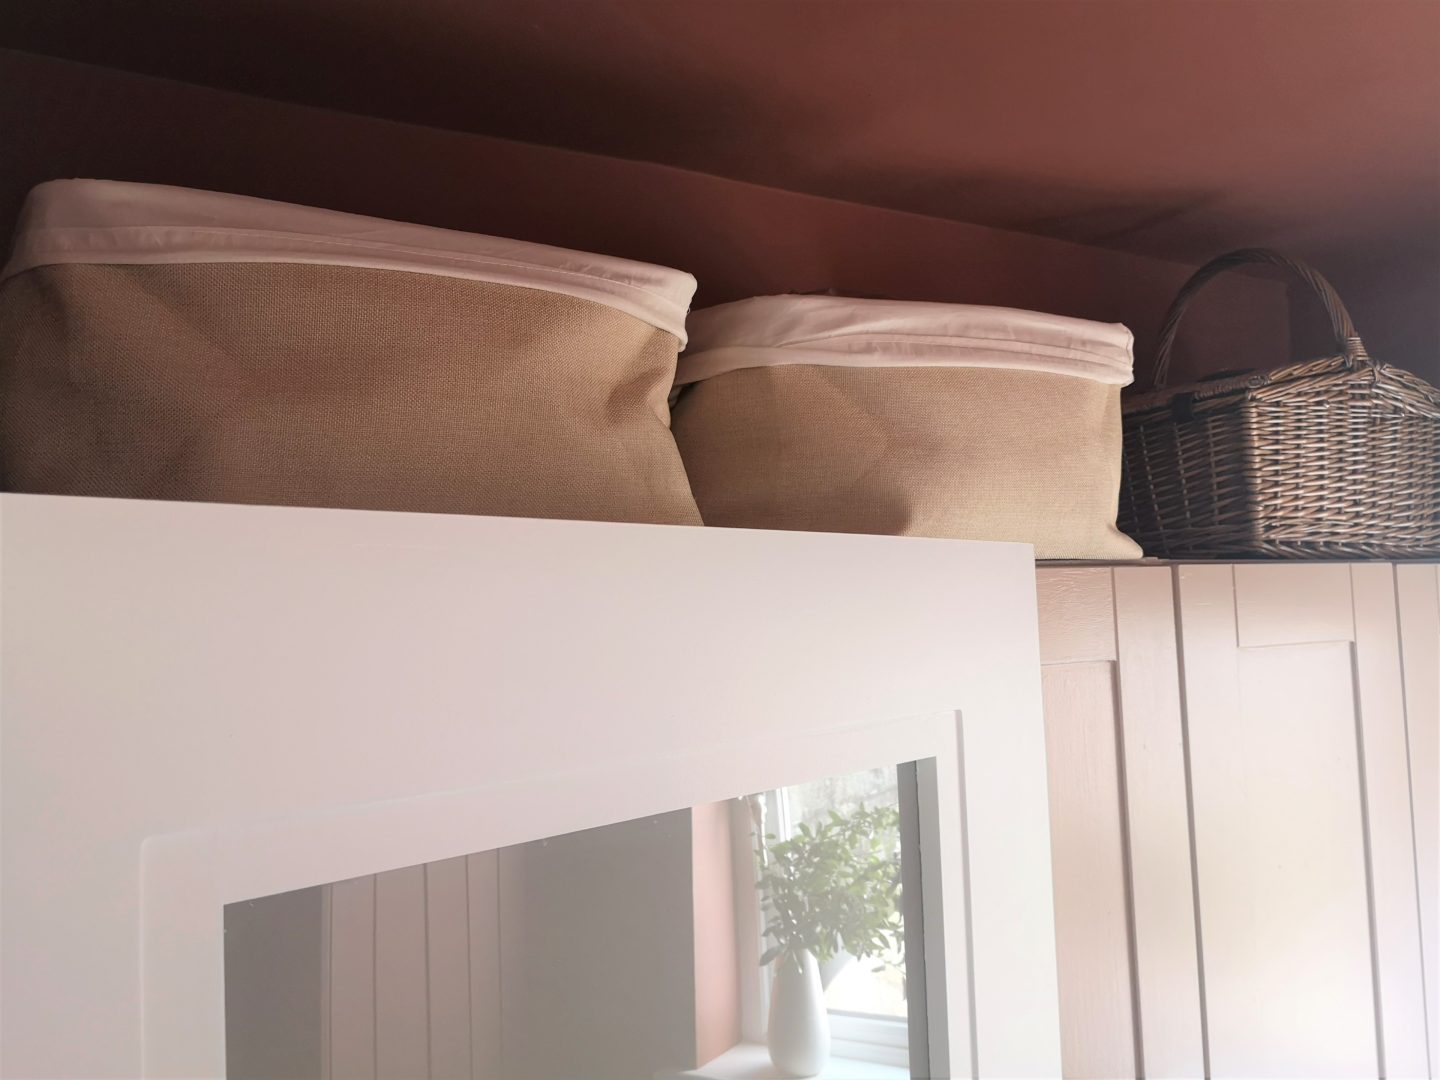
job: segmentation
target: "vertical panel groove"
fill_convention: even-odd
[[[467,928],[468,858],[461,856],[427,864],[427,893],[425,901],[427,916],[426,952],[429,962],[426,977],[429,1005],[429,1068],[431,1080],[465,1080],[471,1073],[470,957]]]
[[[1415,894],[1416,912],[1422,935],[1422,946],[1420,952],[1420,965],[1427,1065],[1430,1076],[1435,1076],[1437,1048],[1430,1037],[1434,1019],[1431,1015],[1432,981],[1440,974],[1431,970],[1427,960],[1427,947],[1424,941],[1425,919],[1425,902],[1420,872],[1420,833],[1415,805],[1415,785],[1413,744],[1411,727],[1409,687],[1411,674],[1407,669],[1400,565],[1392,564],[1391,573],[1395,594],[1395,614],[1402,693],[1401,704],[1406,750],[1406,774],[1409,781],[1408,791],[1410,814],[1412,855],[1417,870]],[[1440,609],[1440,567],[1436,567],[1437,592],[1436,605]]]
[[[372,895],[371,908],[371,954],[372,976],[371,982],[372,990],[371,1000],[372,1020],[372,1068],[377,1080],[382,1080],[379,1076],[379,1039],[378,972],[379,968],[377,959],[378,949],[378,888],[376,875],[371,875],[369,881]]]
[[[1357,645],[1352,641],[1349,648],[1355,729],[1361,832],[1369,942],[1378,1076],[1387,1076],[1385,1049],[1382,981],[1380,967],[1380,943],[1378,934],[1374,877],[1375,872],[1371,836],[1370,793],[1368,787],[1361,674]]]
[[[961,811],[960,818],[961,882],[964,899],[965,921],[964,930],[966,965],[968,1022],[969,1026],[969,1075],[977,1080],[981,1075],[979,1067],[978,1032],[972,906],[969,829],[969,816],[966,790],[965,719],[962,713],[956,713],[958,769],[961,789]]]
[[[466,926],[469,985],[470,1074],[473,1080],[496,1080],[504,1074],[500,979],[499,908],[500,879],[498,851],[471,854],[466,859]]]
[[[1204,1076],[1212,1076],[1205,967],[1205,955],[1202,922],[1190,732],[1190,709],[1186,663],[1186,648],[1179,567],[1171,567],[1173,613],[1177,645],[1180,714],[1191,877],[1192,901],[1197,958],[1197,976],[1199,1001],[1201,1045]]]
[[[425,1043],[426,1076],[434,1080],[432,1023],[434,1015],[432,1001],[432,969],[430,953],[431,925],[430,900],[430,880],[431,866],[428,864],[423,867],[421,874],[422,894],[421,898],[422,924],[422,945],[424,960],[425,1029]]]
[[[321,935],[322,939],[321,1034],[321,1080],[331,1080],[332,1073],[333,1033],[331,1010],[331,1000],[333,940],[333,913],[332,909],[333,885],[322,885],[322,918]]]
[[[1110,668],[1112,698],[1114,705],[1114,745],[1117,780],[1124,911],[1128,949],[1127,959],[1131,998],[1134,1074],[1140,1080],[1146,1076],[1143,1030],[1143,1018],[1139,972],[1134,887],[1134,869],[1129,821],[1130,817],[1125,740],[1125,714],[1118,662],[1120,631],[1114,572],[1113,568],[1108,572],[1112,599],[1111,608],[1117,660]]]
[[[467,1003],[466,1016],[469,1027],[469,1062],[468,1075],[474,1080],[475,1070],[475,1044],[474,1017],[472,925],[469,856],[465,860],[465,935],[466,957],[466,997]]]
[[[495,952],[496,986],[501,988],[496,1000],[498,1043],[497,1055],[500,1076],[504,1076],[508,1069],[507,1059],[505,1001],[504,988],[506,984],[504,966],[505,950],[497,944],[503,939],[505,913],[501,904],[503,892],[497,852],[497,867],[494,883],[494,898],[497,947]]]
[[[1204,1068],[1200,1021],[1199,962],[1195,928],[1189,810],[1186,799],[1179,668],[1171,571],[1160,567],[1116,567],[1113,572],[1114,609],[1117,656],[1115,671],[1116,726],[1123,749],[1123,801],[1128,851],[1135,982],[1138,987],[1140,1056],[1136,1070],[1155,1077],[1201,1076]]]
[[[1364,731],[1365,726],[1361,666],[1359,660],[1359,626],[1354,585],[1354,571],[1353,566],[1348,576],[1351,606],[1351,643],[1350,653],[1355,719],[1355,731],[1360,793],[1360,807],[1370,941],[1378,1074],[1383,1077],[1388,1075],[1386,1060],[1383,989],[1380,967],[1381,960],[1374,878],[1375,873],[1371,834],[1370,793],[1369,789]]]
[[[1410,813],[1412,855],[1417,869],[1415,895],[1417,919],[1424,931],[1424,901],[1418,868],[1420,864],[1419,837],[1415,807],[1415,784],[1410,723],[1410,704],[1408,695],[1402,691],[1408,684],[1401,601],[1401,591],[1399,565],[1392,565],[1391,572],[1396,597],[1395,612],[1397,641],[1401,643],[1399,662],[1402,689],[1401,704],[1406,746],[1406,772],[1409,783],[1408,794]],[[1427,1063],[1431,1077],[1435,1072],[1436,1047],[1430,1044],[1430,984],[1437,974],[1429,970],[1422,939],[1420,959]],[[1437,583],[1440,583],[1440,569],[1437,569]],[[1437,606],[1440,606],[1440,595],[1437,595]]]
[[[1384,1074],[1397,1077],[1422,1076],[1430,1073],[1421,912],[1417,911],[1418,871],[1414,798],[1404,685],[1404,658],[1399,623],[1399,598],[1393,565],[1354,564],[1349,568],[1353,608],[1357,730],[1363,741],[1364,820],[1372,904],[1376,987]]]

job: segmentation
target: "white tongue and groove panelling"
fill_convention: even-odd
[[[493,851],[356,878],[321,887],[325,902],[321,936],[325,943],[327,998],[321,1072],[325,1080],[378,1080],[403,1077],[460,1080],[501,1075],[499,988],[498,855]]]
[[[690,948],[690,812],[681,811],[609,827],[601,848],[584,832],[323,885],[328,917],[321,929],[328,955],[328,1028],[321,1072],[323,1080],[531,1080],[590,1075],[643,1075],[650,1055],[684,1063],[696,1054]],[[645,924],[653,949],[638,956],[621,926]],[[630,882],[647,882],[639,907]]]
[[[1064,1062],[1066,1076],[1433,1076],[1436,977],[1437,723],[1440,699],[1440,567],[1370,563],[1045,568],[1040,571],[1041,636],[1047,718]]]
[[[1180,707],[1170,571],[1157,567],[1041,569],[1038,584],[1051,801],[1053,855],[1062,1010],[1062,1046],[1066,1076],[1201,1076],[1203,1061]]]

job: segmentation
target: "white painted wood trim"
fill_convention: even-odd
[[[1427,1023],[1431,1076],[1440,1075],[1440,566],[1424,564],[1399,564],[1395,569],[1404,679],[1419,893],[1418,905],[1422,931]]]
[[[1352,641],[1354,636],[1354,618],[1349,565],[1341,563],[1269,563],[1236,564],[1230,568],[1234,578],[1237,644],[1242,648]]]
[[[962,720],[957,716],[948,728],[945,748],[932,759],[917,759],[917,799],[920,822],[922,907],[925,913],[925,968],[929,1066],[934,1076],[982,1076],[976,1065],[978,1046],[975,1004],[977,998],[974,941],[975,915],[967,835],[970,822],[960,779],[966,775]],[[946,806],[959,807],[959,817],[944,813]],[[926,828],[926,823],[939,823],[939,829]],[[1056,1018],[1058,1039],[1058,1000]]]
[[[1376,563],[1349,566],[1353,595],[1356,701],[1366,807],[1365,819],[1371,899],[1372,932],[1381,1038],[1382,1074],[1391,1077],[1426,1077],[1429,1072],[1426,1029],[1423,959],[1417,887],[1416,853],[1411,804],[1411,764],[1407,737],[1402,664],[1393,567]]]
[[[1066,1076],[1117,1077],[1137,1075],[1137,1029],[1133,1002],[1131,928],[1113,662],[1049,664],[1043,670],[1052,819],[1052,857],[1056,903],[1057,955],[1060,987],[1063,1063]]]
[[[1117,659],[1113,572],[1110,567],[1043,567],[1037,573],[1037,596],[1039,612],[1040,657],[1042,665],[1101,661],[1112,662]]]
[[[798,766],[820,774],[934,756],[954,798],[940,807],[959,830],[961,799],[968,819],[977,1055],[986,1075],[1054,1075],[1059,1065],[1047,808],[1031,551],[1013,544],[3,495],[0,499],[0,550],[4,557],[3,778],[3,1074],[9,1076],[219,1076],[224,1070],[222,907],[227,902],[424,863],[786,784]],[[964,717],[964,763],[943,751],[957,711]],[[946,902],[966,896],[958,865],[942,864]],[[951,936],[946,964],[967,963]],[[86,1016],[86,1039],[73,1039],[74,1016]]]
[[[1283,644],[1271,629],[1256,632],[1264,646],[1242,649],[1237,638],[1237,566],[1181,566],[1178,580],[1204,982],[1208,1070],[1213,1077],[1376,1075],[1378,1064],[1361,801],[1348,641]]]
[[[731,830],[732,860],[735,866],[746,868],[744,873],[736,872],[734,885],[735,932],[739,963],[746,966],[756,960],[762,937],[762,912],[756,888],[755,860],[756,842],[755,827],[751,817],[749,798],[737,798],[731,802]],[[741,1037],[751,1043],[763,1043],[766,1037],[768,984],[766,979],[741,977],[739,986]]]
[[[971,683],[961,714],[961,762],[950,768],[951,786],[962,781],[972,944],[974,1039],[973,1057],[977,1075],[1001,1077],[1052,1076],[1060,1070],[1059,993],[1055,953],[1048,786],[1040,680],[1037,607],[1032,591],[1021,609],[1004,613],[1013,633],[1005,649],[992,652],[985,679]],[[989,622],[989,614],[962,603],[952,609],[961,619],[977,618],[976,629]],[[951,1025],[958,1022],[953,976],[949,988]],[[952,1043],[951,1075],[964,1075]],[[953,972],[956,954],[953,940],[947,938],[947,957]],[[932,1067],[940,1071],[941,1061],[932,1054]],[[951,871],[948,861],[943,868],[948,883]],[[942,775],[941,798],[948,789]]]
[[[1159,567],[1113,569],[1118,664],[1117,677],[1128,832],[1139,1031],[1144,1075],[1159,1077],[1193,1077],[1205,1074],[1196,914],[1194,905],[1187,769],[1171,569]]]

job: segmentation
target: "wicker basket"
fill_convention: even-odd
[[[1118,524],[1151,555],[1175,557],[1242,557],[1247,556],[1421,558],[1440,557],[1440,391],[1418,377],[1370,359],[1334,289],[1312,268],[1268,250],[1246,249],[1217,258],[1198,270],[1180,291],[1167,316],[1158,346],[1154,390],[1130,399],[1124,407],[1124,467]],[[1279,266],[1294,274],[1317,294],[1331,319],[1336,355],[1243,375],[1230,374],[1178,388],[1164,389],[1178,323],[1195,294],[1213,277],[1233,267],[1258,263]]]

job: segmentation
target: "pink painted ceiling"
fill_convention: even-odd
[[[1368,266],[1433,265],[1440,260],[1440,0],[892,0],[888,2],[679,0],[13,0],[0,15],[0,44],[308,104],[660,163],[815,194],[1189,261],[1232,246],[1264,242],[1345,266],[1352,279]]]

